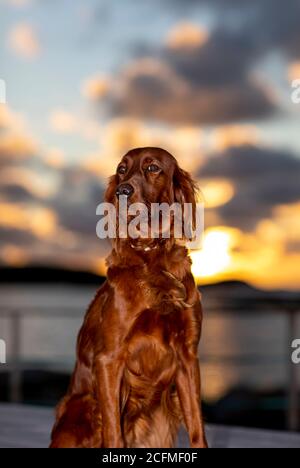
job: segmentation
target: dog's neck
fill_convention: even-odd
[[[183,278],[186,274],[190,272],[191,264],[187,249],[183,245],[178,245],[175,241],[169,240],[162,242],[158,242],[150,244],[132,244],[129,240],[119,239],[114,245],[111,253],[106,261],[108,268],[117,268],[123,270],[128,270],[140,267],[149,271],[156,270],[158,273],[162,271],[167,271],[175,275],[178,279]]]

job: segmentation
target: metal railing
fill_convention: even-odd
[[[227,301],[222,300],[222,306],[210,304],[205,307],[206,312],[218,312],[236,314],[237,312],[242,313],[246,316],[264,312],[279,313],[284,314],[288,323],[288,333],[286,339],[286,349],[282,352],[288,352],[287,365],[288,378],[286,391],[287,393],[287,399],[286,416],[287,426],[290,431],[296,431],[300,429],[299,412],[298,366],[293,363],[291,357],[291,344],[295,338],[295,333],[297,326],[298,313],[300,312],[300,303],[298,300],[264,299],[244,298],[240,300]],[[22,329],[23,321],[29,317],[48,318],[66,318],[78,319],[83,317],[83,311],[65,307],[58,310],[51,308],[44,307],[41,309],[31,309],[16,310],[0,309],[0,319],[4,318],[9,320],[10,327],[10,347],[13,351],[5,368],[9,373],[9,389],[10,401],[16,403],[22,402],[22,373],[24,370],[24,365],[22,361]]]

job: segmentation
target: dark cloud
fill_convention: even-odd
[[[234,29],[242,32],[244,39],[256,46],[258,51],[267,51],[275,49],[280,49],[285,53],[293,57],[300,57],[300,30],[299,26],[300,8],[300,0],[289,0],[285,3],[280,0],[176,0],[165,0],[165,4],[169,6],[171,4],[184,9],[189,8],[198,9],[204,6],[213,10],[216,16],[219,24],[226,25],[228,29]]]
[[[0,199],[17,207],[21,203],[25,208],[30,205],[50,210],[57,218],[57,229],[62,228],[66,231],[70,231],[78,238],[79,246],[70,248],[75,256],[77,251],[82,253],[83,251],[96,253],[98,247],[98,256],[104,250],[103,242],[96,238],[96,226],[98,219],[96,215],[96,207],[103,200],[104,188],[102,180],[83,168],[77,167],[70,167],[54,171],[54,167],[49,167],[48,172],[51,176],[56,175],[58,182],[58,187],[54,195],[47,198],[41,198],[24,186],[21,179],[20,183],[7,181],[0,186]],[[25,229],[10,229],[0,226],[0,248],[8,244],[20,247],[24,246],[34,257],[38,250],[40,257],[45,250],[45,255],[52,251],[56,259],[59,247],[55,239],[39,239]],[[47,175],[47,167],[45,163],[41,163],[39,168],[42,174]],[[18,167],[22,177],[22,167],[19,162]],[[9,162],[7,167],[12,167]]]
[[[91,173],[80,167],[68,167],[58,170],[50,166],[32,150],[26,145],[16,145],[12,144],[2,148],[0,138],[0,168],[3,170],[14,168],[20,171],[20,183],[15,181],[10,182],[9,178],[0,184],[0,198],[11,203],[18,203],[33,204],[53,210],[58,218],[58,223],[63,227],[76,233],[94,235],[97,221],[95,211],[103,196],[104,189],[102,181]],[[29,169],[34,169],[35,174],[40,174],[41,179],[51,176],[58,180],[58,188],[54,196],[49,198],[41,198],[22,183],[22,171],[24,168]],[[14,242],[18,244],[18,239]]]
[[[8,165],[12,166],[25,163],[29,163],[33,161],[35,157],[35,151],[31,141],[24,138],[14,136],[9,136],[4,140],[1,139],[1,133],[0,135],[0,169]]]
[[[58,217],[59,224],[66,229],[81,235],[86,235],[95,236],[96,225],[98,220],[96,213],[96,206],[103,200],[104,188],[103,183],[101,179],[86,171],[82,168],[67,168],[60,174],[61,180],[60,187],[55,197],[49,200],[49,207],[53,209]]]
[[[245,229],[253,229],[260,220],[270,216],[274,207],[281,204],[288,204],[300,201],[300,160],[288,153],[251,146],[229,148],[224,154],[210,158],[201,169],[200,178],[226,178],[233,182],[236,187],[236,193],[231,201],[218,209],[218,213],[227,224]]]
[[[257,49],[273,50],[278,49],[292,57],[300,57],[300,30],[299,26],[300,8],[300,0],[290,0],[285,4],[280,0],[256,0],[249,2],[242,2],[235,0],[230,0],[230,5],[235,8],[240,8],[244,9],[244,18],[241,22],[241,27],[243,28],[245,37],[252,37],[252,41],[256,44]],[[217,3],[222,6],[222,10],[228,6],[228,0],[213,0]]]
[[[144,47],[144,55],[160,62],[170,69],[169,73],[165,73],[163,69],[150,72],[141,65],[139,71],[134,63],[135,73],[121,74],[117,78],[117,84],[107,96],[106,104],[113,115],[127,115],[144,119],[163,121],[173,124],[215,124],[263,118],[274,112],[275,106],[270,99],[270,94],[250,78],[256,63],[272,51],[281,52],[291,59],[300,58],[300,0],[289,0],[288,4],[283,5],[281,0],[186,0],[171,3],[184,8],[191,6],[196,9],[206,6],[214,10],[215,24],[208,41],[200,47],[180,48],[163,47],[159,50],[150,50]]]
[[[182,48],[163,47],[159,50],[154,51],[150,54],[150,64],[142,60],[135,62],[123,73],[117,78],[117,85],[111,89],[106,98],[106,104],[112,113],[162,121],[179,124],[215,124],[261,118],[270,115],[274,110],[274,106],[265,90],[251,79],[250,74],[251,67],[257,57],[255,47],[241,35],[223,30],[218,30],[211,35],[206,43],[198,47]]]
[[[198,87],[203,87],[214,88],[221,85],[226,86],[238,85],[242,82],[246,81],[249,67],[253,62],[256,57],[256,51],[252,44],[240,34],[231,33],[223,29],[219,29],[214,31],[205,44],[199,47],[181,48],[164,48],[162,52],[162,56],[174,69],[181,77],[186,79],[192,85]]]
[[[233,121],[240,121],[265,117],[272,112],[273,107],[266,95],[260,90],[247,83],[242,85],[216,89],[208,88],[197,89],[189,88],[186,92],[182,93],[175,90],[166,89],[166,84],[162,78],[139,77],[139,80],[133,80],[127,83],[126,91],[123,96],[110,96],[110,105],[113,113],[152,120],[158,120],[173,124],[221,124]],[[158,90],[157,95],[152,91],[156,88]]]
[[[0,187],[0,196],[6,200],[8,200],[11,202],[36,202],[37,198],[35,194],[34,194],[29,190],[23,186],[15,183],[10,183],[12,184],[6,184]]]
[[[23,229],[9,228],[0,225],[0,250],[8,245],[24,248],[30,259],[34,262],[57,264],[66,262],[71,265],[79,263],[85,268],[99,258],[108,254],[107,242],[96,238],[96,225],[99,219],[96,215],[96,206],[102,201],[104,191],[102,182],[92,174],[79,167],[75,168],[65,168],[59,172],[60,184],[54,197],[46,199],[41,199],[25,190],[21,185],[13,184],[2,187],[0,191],[1,198],[16,206],[25,206],[31,205],[47,209],[57,217],[57,230],[50,238],[40,238],[36,236],[24,226]],[[66,240],[61,244],[58,237],[63,232],[71,232],[76,240],[75,244]]]
[[[27,230],[23,229],[8,228],[0,225],[0,247],[8,244],[10,245],[14,244],[20,247],[28,247],[32,245],[37,239],[34,234]]]

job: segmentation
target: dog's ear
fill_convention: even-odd
[[[106,190],[104,198],[105,202],[114,204],[115,199],[115,195],[117,188],[117,179],[116,175],[114,175],[110,177],[107,189]]]
[[[177,165],[176,166],[174,171],[173,180],[174,198],[175,202],[180,204],[182,210],[184,227],[183,225],[184,238],[188,240],[192,240],[193,236],[193,231],[196,226],[196,208],[197,210],[196,200],[198,189],[196,182],[192,178],[189,173],[183,170]],[[184,205],[189,204],[189,208]]]

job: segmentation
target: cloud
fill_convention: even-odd
[[[27,262],[58,263],[67,264],[84,268],[99,268],[99,257],[105,254],[104,243],[97,238],[95,230],[97,221],[96,207],[103,197],[103,179],[80,166],[68,167],[63,154],[59,149],[45,149],[35,142],[26,132],[25,121],[20,125],[19,119],[7,108],[5,112],[0,113],[0,262],[15,264]]]
[[[268,52],[277,49],[292,57],[300,57],[300,32],[299,28],[300,6],[299,0],[290,0],[285,8],[283,8],[282,0],[239,0],[185,0],[183,3],[181,0],[173,1],[171,6],[179,8],[189,8],[197,10],[204,6],[209,8],[217,17],[218,24],[222,24],[231,30],[234,27],[242,32],[245,39],[252,42],[256,47],[258,51]],[[170,6],[170,0],[165,0],[165,5]]]
[[[56,192],[46,198],[41,198],[24,186],[23,182],[12,184],[1,185],[0,192],[0,261],[11,264],[15,263],[16,255],[11,255],[11,249],[17,249],[24,248],[28,262],[58,265],[59,264],[82,268],[96,269],[100,258],[107,254],[107,243],[98,239],[95,230],[98,219],[96,215],[96,207],[103,198],[103,187],[100,180],[80,168],[64,168],[59,171],[60,183]]]
[[[202,26],[188,22],[175,25],[168,34],[164,46],[157,48],[144,48],[144,59],[135,60],[125,69],[121,70],[117,76],[99,99],[103,98],[100,105],[106,104],[113,115],[120,115],[176,124],[216,124],[263,118],[270,116],[275,109],[277,104],[272,96],[270,83],[262,84],[253,78],[255,67],[266,55],[275,50],[295,59],[300,56],[300,31],[298,25],[300,14],[300,0],[291,0],[287,8],[282,8],[282,0],[256,0],[252,2],[240,0],[212,0],[190,1],[184,2],[174,2],[183,6],[192,5],[199,13],[201,6],[210,7],[214,14],[210,31],[206,31]]]
[[[40,206],[17,204],[9,202],[0,202],[0,224],[1,228],[8,228],[22,231],[25,230],[31,232],[31,234],[39,238],[44,238],[51,237],[55,231],[56,223],[56,216],[53,210]]]
[[[51,147],[46,149],[43,155],[43,158],[46,164],[50,167],[57,169],[63,168],[65,166],[66,162],[66,156],[63,150],[59,148],[55,147]]]
[[[188,50],[184,49],[173,49],[167,48],[162,51],[162,57],[176,70],[178,74],[186,79],[192,84],[213,87],[217,85],[237,84],[247,79],[249,68],[253,63],[256,57],[256,52],[252,45],[239,34],[228,31],[224,29],[217,29],[212,32],[205,44],[199,47],[193,47]]]
[[[215,151],[223,151],[229,148],[238,146],[253,145],[258,143],[259,138],[258,131],[257,127],[250,125],[226,125],[224,126],[220,126],[215,129],[212,134],[212,144]]]
[[[87,140],[97,140],[100,136],[100,132],[101,128],[98,122],[92,119],[88,118],[84,116],[78,116],[70,111],[60,108],[62,109],[56,109],[52,111],[49,116],[49,126],[51,129],[53,131],[60,134],[71,135],[76,133],[82,137]]]
[[[81,91],[83,96],[88,99],[92,101],[99,99],[106,95],[109,89],[109,82],[108,78],[101,76],[95,76],[87,79],[86,79],[82,85]]]
[[[250,73],[252,65],[257,57],[255,48],[240,35],[223,30],[217,30],[211,33],[200,45],[184,43],[181,29],[182,38],[177,38],[176,47],[168,45],[157,50],[149,51],[146,57],[135,60],[119,73],[118,77],[112,82],[110,88],[101,102],[114,115],[123,115],[150,120],[164,121],[171,124],[182,125],[216,124],[253,119],[257,119],[269,116],[275,110],[275,104],[270,94],[263,85],[254,80]]]
[[[235,186],[235,195],[229,202],[218,209],[218,213],[227,225],[239,227],[246,230],[252,230],[259,221],[272,216],[273,211],[278,205],[296,203],[300,198],[300,160],[289,153],[255,146],[245,145],[245,146],[229,148],[223,153],[211,158],[202,166],[199,176],[205,178],[226,178]]]
[[[165,0],[161,5],[174,6],[186,9],[190,6],[199,14],[201,8],[210,9],[212,19],[209,32],[201,25],[190,22],[179,23],[172,28],[168,34],[165,43],[160,47],[141,47],[138,53],[139,57],[118,73],[111,81],[109,86],[97,97],[97,91],[92,93],[100,102],[101,113],[106,106],[113,116],[118,115],[182,125],[220,124],[265,118],[273,114],[277,107],[276,97],[272,93],[272,82],[259,83],[255,74],[257,70],[256,65],[272,51],[277,51],[297,62],[300,56],[300,31],[299,27],[300,7],[300,0],[291,0],[286,8],[282,8],[282,0],[203,0],[198,1],[192,0],[172,2]],[[297,70],[295,65],[289,76],[294,76]]]
[[[11,164],[15,162],[25,161],[32,158],[36,151],[35,142],[29,137],[25,135],[21,135],[10,133],[1,136],[0,143],[0,167],[7,163]]]
[[[168,48],[173,49],[189,49],[195,47],[200,47],[206,43],[209,35],[208,31],[201,27],[197,25],[186,22],[176,25],[168,34],[166,40],[166,44]]]
[[[204,180],[201,180],[201,192],[205,201],[205,205],[206,209],[215,208],[223,205],[229,202],[233,197],[235,193],[234,187],[232,183],[225,179],[208,179]]]
[[[291,57],[300,57],[300,32],[299,28],[300,6],[299,0],[289,0],[287,7],[283,9],[281,0],[255,0],[253,8],[254,12],[252,22],[248,24],[245,32],[256,40],[257,47],[264,47],[268,50],[273,50],[277,48]],[[255,27],[255,34],[253,34],[253,27]],[[243,22],[246,23],[246,17]]]
[[[55,197],[51,198],[49,202],[50,205],[57,215],[59,224],[64,228],[75,233],[87,235],[91,237],[96,236],[95,232],[97,221],[96,208],[103,199],[105,188],[102,179],[80,167],[72,167],[61,170],[61,183],[58,191]]]
[[[49,122],[51,129],[59,133],[65,134],[69,134],[74,132],[76,130],[77,124],[76,117],[70,112],[68,112],[62,109],[57,109],[52,111],[49,118]]]
[[[13,165],[2,168],[0,175],[0,195],[6,199],[13,201],[28,201],[41,200],[49,197],[53,192],[54,188],[52,183],[44,177],[42,177],[39,171],[23,167]]]
[[[26,126],[26,124],[23,116],[19,113],[14,111],[7,105],[0,105],[0,129],[1,131],[6,130],[10,130],[14,132],[15,133],[23,133],[27,131]]]
[[[8,37],[7,42],[9,46],[17,55],[26,59],[35,59],[40,55],[41,51],[41,46],[36,32],[33,26],[29,24],[25,23],[20,23],[14,26],[13,26],[9,33]]]
[[[8,244],[13,245],[20,247],[27,247],[37,240],[33,233],[26,229],[17,229],[4,226],[0,226],[1,239],[0,244],[0,248],[3,246]]]
[[[30,189],[24,185],[23,186],[23,182],[19,182],[17,183],[11,183],[3,185],[2,184],[1,191],[1,196],[5,198],[3,199],[8,199],[11,201],[17,202],[32,201],[36,201],[36,196],[32,193]]]
[[[300,61],[296,61],[298,62],[293,62],[289,65],[288,69],[288,73],[287,75],[288,79],[292,82],[292,81],[300,79]]]
[[[163,147],[175,156],[182,167],[189,171],[194,172],[197,170],[202,160],[202,145],[204,148],[204,140],[203,135],[200,129],[192,126],[182,126],[174,128],[171,133],[168,128],[152,125],[147,125],[140,120],[129,118],[113,118],[105,126],[104,124],[101,135],[101,142],[98,150],[86,156],[82,163],[83,168],[89,172],[99,177],[103,180],[114,174],[121,157],[131,149],[136,147],[151,146]]]
[[[29,258],[28,253],[24,247],[18,247],[13,245],[7,244],[6,244],[0,248],[0,262],[3,263],[8,264],[12,266],[18,267],[25,266],[28,262]]]

